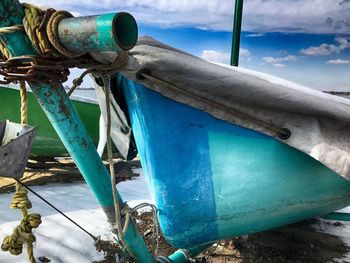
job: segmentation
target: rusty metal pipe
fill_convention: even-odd
[[[123,12],[119,13],[115,13],[98,15],[94,16],[80,17],[65,18],[61,20],[58,26],[58,32],[59,40],[65,48],[71,51],[78,52],[101,51],[112,51],[129,50],[134,47],[137,41],[138,33],[137,24],[133,16],[128,13]]]

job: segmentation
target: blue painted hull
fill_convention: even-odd
[[[266,135],[216,119],[208,114],[171,100],[138,84],[122,78],[122,87],[125,94],[131,122],[137,146],[148,185],[158,208],[161,228],[168,241],[174,246],[180,248],[188,248],[212,241],[265,230],[327,213],[344,207],[350,204],[350,183],[314,159]]]

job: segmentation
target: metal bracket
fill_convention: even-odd
[[[24,170],[26,166],[35,137],[36,129],[33,127],[28,126],[22,127],[22,125],[5,120],[0,122],[0,177],[7,177],[15,179],[19,179],[23,176]]]

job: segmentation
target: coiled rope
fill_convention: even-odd
[[[65,18],[73,17],[74,16],[70,13],[62,10],[63,11],[57,11],[52,14],[49,21],[47,25],[47,31],[46,29],[47,36],[50,41],[50,42],[61,55],[72,58],[81,56],[85,53],[84,52],[78,53],[80,52],[74,52],[67,49],[62,45],[59,39],[58,34],[58,26],[60,21]]]
[[[21,209],[23,218],[18,226],[14,230],[12,235],[5,237],[1,246],[2,251],[7,251],[14,255],[18,255],[22,253],[24,244],[28,245],[27,246],[27,251],[30,263],[36,263],[33,251],[33,243],[37,240],[32,232],[33,228],[37,228],[41,223],[41,218],[40,214],[34,213],[28,214],[28,210],[33,206],[28,198],[28,191],[20,186],[20,184],[16,183],[16,191],[13,197],[10,207],[14,209]]]
[[[23,3],[24,12],[23,25],[15,25],[3,28],[0,28],[0,50],[3,60],[0,67],[0,74],[4,76],[4,81],[1,81],[0,83],[5,84],[12,82],[16,83],[21,80],[54,85],[65,82],[68,78],[69,72],[69,68],[75,67],[80,68],[88,68],[100,64],[84,52],[73,52],[66,49],[61,43],[58,36],[58,25],[61,20],[65,18],[73,17],[73,15],[66,11],[57,11],[51,8],[46,10],[43,10],[31,4]],[[14,33],[20,30],[24,30],[38,55],[34,56],[22,56],[14,57],[6,47],[6,38],[5,33]]]
[[[57,30],[58,24],[62,18],[71,17],[73,16],[67,11],[57,11],[51,8],[44,10],[41,9],[36,6],[27,3],[23,3],[24,12],[23,25],[14,25],[9,27],[1,28],[0,30],[0,34],[5,33],[13,33],[19,30],[23,30],[25,31],[33,46],[37,53],[41,56],[58,56],[63,55],[67,57],[72,57],[77,55],[77,53],[67,51],[63,50],[64,48],[60,45],[57,34]],[[4,43],[0,43],[0,50],[3,51],[6,47]],[[7,59],[11,56],[2,52]]]
[[[49,41],[44,31],[45,29],[42,22],[46,22],[43,18],[47,12],[51,12],[52,9],[50,9],[46,12],[37,7],[27,3],[23,3],[25,15],[23,19],[23,23],[24,29],[37,53],[41,55],[47,54],[51,50],[51,46]]]

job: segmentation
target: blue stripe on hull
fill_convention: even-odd
[[[219,120],[206,113],[168,99],[140,85],[124,79],[123,85],[135,139],[149,187],[159,210],[160,225],[165,236],[172,245],[181,248],[187,248],[224,238],[263,230],[294,222],[342,208],[350,203],[350,183],[310,157],[266,135]]]
[[[162,96],[138,85],[130,85],[125,90],[129,105],[130,117],[137,146],[148,183],[159,211],[160,222],[161,228],[170,243],[180,247],[201,243],[206,239],[216,239],[218,235],[216,223],[216,208],[208,148],[208,133],[204,127],[208,126],[208,120],[203,116],[198,116],[197,112],[191,111],[179,104],[175,104],[173,109],[168,110],[168,100],[163,100]],[[186,143],[182,140],[186,135]],[[155,101],[155,96],[160,98]]]

